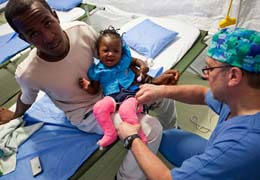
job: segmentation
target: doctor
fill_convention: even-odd
[[[202,144],[202,152],[189,152],[190,156],[182,162],[176,162],[179,156],[183,156],[183,154],[174,154],[180,146],[176,145],[193,134],[175,129],[165,131],[161,145],[160,150],[174,165],[179,164],[180,167],[175,168],[171,170],[157,157],[147,147],[136,134],[141,126],[135,125],[131,125],[124,122],[120,124],[118,132],[120,136],[125,142],[127,148],[131,149],[139,165],[149,179],[156,180],[160,179],[167,180],[173,179],[179,180],[228,179],[260,179],[260,173],[259,169],[260,165],[260,91],[260,33],[256,31],[239,28],[229,28],[221,30],[214,35],[208,50],[208,57],[206,60],[206,67],[202,69],[203,72],[208,81],[210,88],[195,85],[159,86],[144,84],[136,95],[139,103],[145,103],[168,97],[185,103],[196,104],[206,104],[216,112],[219,116],[219,120],[217,125],[208,142]],[[188,152],[190,147],[187,145],[185,151],[179,149],[179,153]]]

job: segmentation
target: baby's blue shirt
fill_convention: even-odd
[[[112,67],[108,67],[103,64],[102,64],[100,60],[97,64],[93,63],[90,67],[88,71],[88,76],[90,80],[99,82],[103,90],[104,95],[108,95],[120,92],[121,87],[126,89],[130,87],[134,80],[135,76],[134,72],[130,69],[130,64],[131,66],[132,59],[129,47],[125,45],[124,44],[122,52],[122,56],[118,64]]]

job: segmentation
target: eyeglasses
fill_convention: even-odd
[[[232,66],[229,65],[225,65],[221,66],[212,67],[204,66],[206,67],[202,68],[202,72],[204,75],[208,75],[209,73],[210,72],[217,68],[227,68]]]

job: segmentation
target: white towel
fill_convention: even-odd
[[[0,126],[0,151],[2,151],[2,157],[0,157],[0,172],[4,175],[9,173],[15,170],[16,166],[16,154],[18,150],[19,145],[21,144],[35,132],[40,128],[42,127],[43,123],[38,123],[28,126],[24,126],[24,122],[21,118],[17,118],[5,124],[1,125]]]

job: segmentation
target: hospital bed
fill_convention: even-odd
[[[102,151],[98,150],[96,143],[100,136],[93,134],[89,134],[82,132],[71,126],[64,116],[64,114],[55,107],[50,101],[47,96],[44,96],[34,104],[24,117],[28,124],[31,124],[40,121],[44,121],[45,125],[21,146],[17,155],[17,170],[0,178],[3,179],[19,179],[19,177],[26,177],[26,179],[33,179],[28,161],[35,156],[39,156],[42,161],[43,171],[42,173],[35,177],[35,179],[68,179],[70,176],[70,179],[113,179],[116,172],[126,152],[123,147],[120,141]],[[190,65],[206,46],[203,41],[204,38],[207,34],[207,32],[194,29],[194,34],[193,41],[188,43],[184,42],[186,46],[184,52],[180,51],[184,49],[181,43],[178,48],[174,46],[183,38],[190,37],[187,39],[191,39],[190,35],[193,27],[178,22],[175,24],[173,20],[155,18],[150,20],[161,25],[169,28],[179,33],[179,37],[176,41],[169,45],[156,57],[152,60],[151,67],[158,67],[163,66],[165,70],[172,68],[177,69],[181,73]],[[121,28],[121,31],[127,32],[130,28],[139,23],[142,19],[138,19],[131,21]],[[7,105],[14,102],[15,97],[9,99],[2,104]],[[182,29],[189,28],[189,31],[183,32]],[[172,52],[174,53],[178,52],[175,58]],[[132,50],[132,54],[137,53]],[[179,27],[183,25],[186,27]]]

